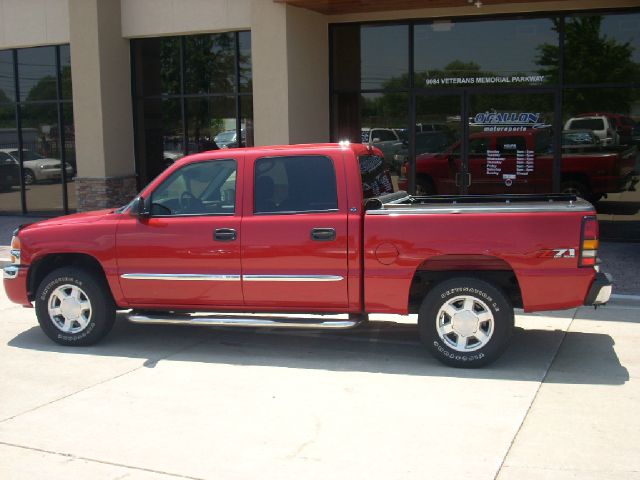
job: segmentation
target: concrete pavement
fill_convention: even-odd
[[[205,479],[364,478],[385,479],[640,478],[639,417],[635,410],[640,396],[639,309],[623,305],[536,315],[518,315],[514,343],[502,359],[488,368],[471,371],[446,368],[427,355],[417,341],[415,318],[376,316],[369,327],[347,332],[290,332],[262,330],[219,330],[197,327],[133,325],[120,318],[110,336],[98,346],[70,349],[53,344],[40,330],[33,311],[12,305],[0,293],[0,478],[80,478],[115,479],[190,478]]]

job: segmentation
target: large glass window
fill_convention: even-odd
[[[361,61],[361,86],[362,90],[374,89],[408,87],[408,25],[395,25],[385,26],[373,25],[371,26],[363,26],[360,31]]]
[[[571,16],[565,19],[564,64],[565,82],[569,84],[629,83],[640,82],[640,26],[640,13],[628,13],[624,14]],[[544,59],[558,58],[557,48],[547,47],[544,52]]]
[[[222,148],[233,148],[253,145],[253,127],[251,49],[250,31],[132,40],[134,80],[134,99],[136,123],[136,154],[137,170],[141,185],[146,184],[166,167],[187,154]]]
[[[537,85],[557,82],[559,64],[557,56],[547,55],[544,49],[558,49],[559,39],[556,24],[552,19],[520,19],[516,20],[499,20],[460,22],[447,20],[415,25],[414,35],[415,47],[415,87],[451,87],[472,86],[476,87]]]
[[[615,12],[545,15],[519,17],[422,20],[390,23],[332,25],[330,29],[331,76],[331,133],[333,141],[350,140],[378,146],[395,186],[420,194],[472,194],[573,192],[593,202],[602,222],[603,237],[640,240],[640,199],[637,195],[640,166],[640,10]]]
[[[595,203],[604,238],[640,240],[640,192],[636,187],[640,172],[640,88],[573,88],[564,90],[563,118],[564,122],[561,187],[562,191],[575,193]]]
[[[75,188],[71,185],[76,172],[72,106],[70,55],[68,45],[0,51],[0,213],[23,213],[53,215],[75,210]]]

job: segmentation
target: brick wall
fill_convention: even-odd
[[[117,207],[123,206],[133,199],[137,192],[136,180],[135,176],[129,176],[125,177],[88,178],[82,177],[77,177],[74,181],[76,187],[77,201],[77,211],[85,211]]]

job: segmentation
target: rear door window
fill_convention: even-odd
[[[255,163],[254,180],[254,214],[279,214],[336,211],[338,207],[335,170],[331,159],[325,156],[311,155],[267,157],[257,159]]]
[[[363,193],[363,198],[365,199],[394,192],[394,189],[389,172],[385,169],[383,159],[375,155],[364,155],[359,157],[359,163],[362,181]]]

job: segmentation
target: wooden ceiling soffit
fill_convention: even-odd
[[[311,10],[328,15],[334,15],[354,13],[361,13],[385,11],[418,9],[431,8],[450,8],[463,7],[473,5],[475,0],[470,1],[468,0],[272,0],[276,3],[282,3]],[[482,0],[482,5],[494,5],[510,3],[534,3],[546,0]]]

